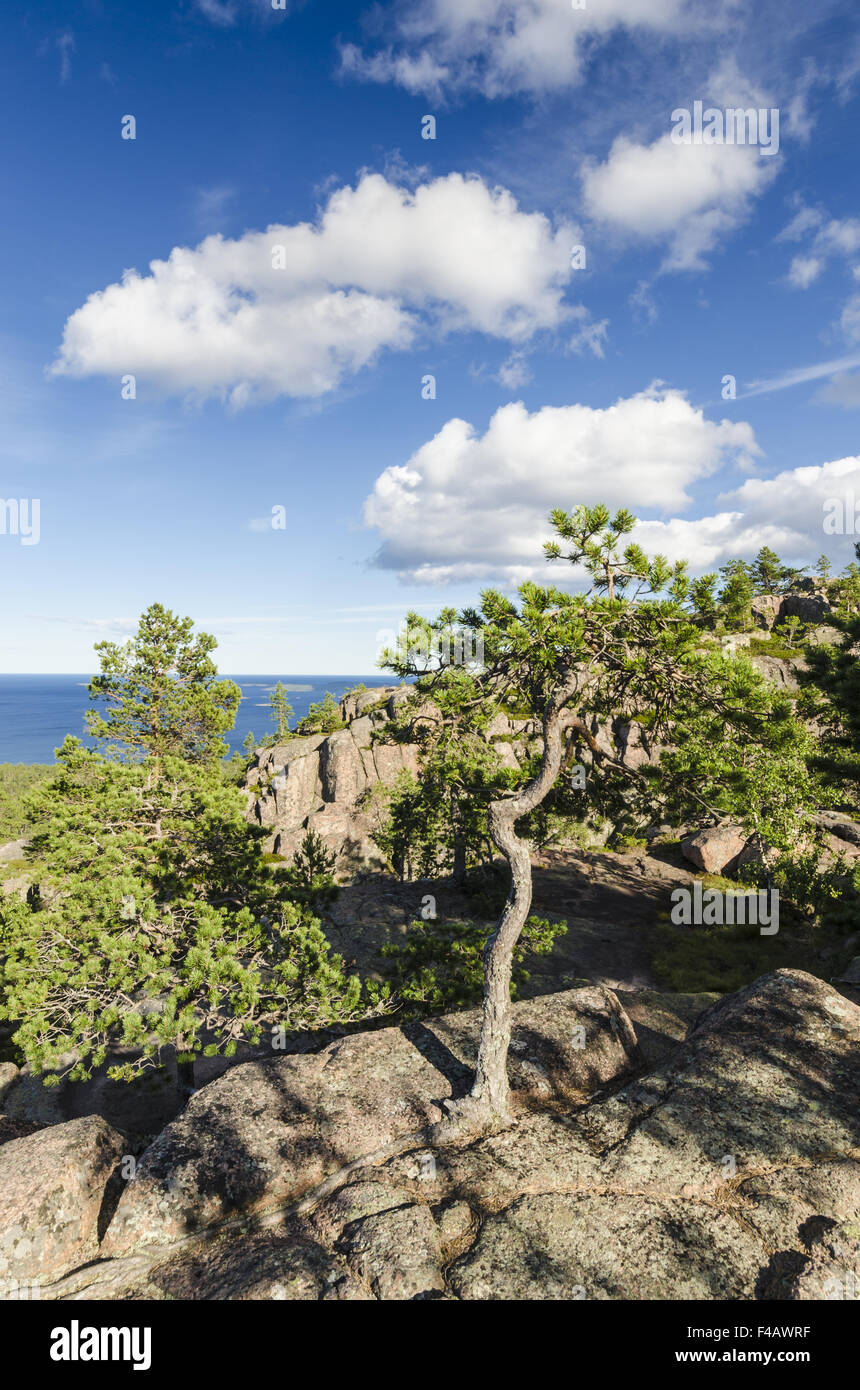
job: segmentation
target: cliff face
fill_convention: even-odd
[[[372,863],[377,855],[371,836],[379,810],[371,793],[375,787],[391,788],[402,771],[418,772],[416,745],[372,742],[373,732],[385,726],[394,714],[397,701],[407,693],[407,687],[381,687],[344,698],[339,709],[347,727],[332,733],[293,738],[287,743],[258,750],[247,777],[249,817],[273,831],[266,848],[290,858],[306,829],[314,829],[339,856],[339,867]]]
[[[343,872],[380,862],[372,834],[385,810],[386,794],[402,772],[419,773],[419,745],[387,741],[380,736],[396,712],[397,706],[409,693],[409,686],[380,687],[343,698],[339,713],[347,726],[330,734],[297,737],[284,744],[258,750],[246,780],[249,818],[272,830],[267,849],[291,858],[307,828],[315,830],[338,856],[338,870]],[[497,716],[487,731],[505,767],[519,768],[532,747],[540,748],[533,723]]]
[[[418,775],[420,746],[385,740],[384,731],[410,688],[398,686],[377,688],[346,697],[339,706],[346,727],[333,733],[291,738],[287,743],[259,749],[246,778],[249,818],[272,830],[266,849],[291,859],[306,830],[313,829],[337,855],[337,869],[342,875],[363,867],[382,866],[373,836],[385,811],[388,792],[403,771]],[[488,727],[487,736],[505,767],[519,771],[530,755],[543,749],[538,726],[532,721],[516,720],[499,713]],[[632,768],[657,759],[660,751],[634,721],[592,721],[592,731],[600,746]],[[584,750],[586,763],[591,754]]]
[[[809,624],[826,624],[833,610],[827,596],[825,581],[813,577],[798,580],[790,591],[780,594],[766,594],[756,597],[752,604],[753,619],[757,627],[770,631],[777,625],[785,622],[792,617],[797,617],[801,622]]]

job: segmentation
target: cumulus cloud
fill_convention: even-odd
[[[610,506],[663,512],[690,507],[692,485],[727,466],[747,467],[760,452],[748,423],[709,420],[678,391],[655,386],[602,410],[586,406],[545,407],[530,414],[521,402],[509,404],[496,411],[482,436],[465,419],[451,419],[404,464],[386,468],[365,505],[365,522],[379,531],[382,539],[375,564],[398,571],[401,577],[432,584],[497,581],[509,584],[542,574],[541,545],[547,537],[547,516],[552,507],[604,501]]]
[[[850,496],[860,498],[860,456],[849,456],[841,459],[781,472],[771,479],[750,478],[724,499],[741,511],[747,524],[754,527],[772,526],[784,535],[783,549],[795,560],[805,554],[811,560],[828,547],[826,543],[830,538],[823,532],[824,506],[828,499]],[[841,548],[846,564],[853,556],[843,541]]]
[[[333,191],[315,224],[275,225],[233,240],[211,235],[195,248],[175,247],[167,260],[152,261],[147,275],[128,269],[120,282],[95,293],[68,318],[54,373],[76,376],[131,373],[173,392],[222,395],[238,406],[255,397],[318,396],[372,361],[382,349],[408,349],[420,331],[446,332],[475,330],[521,346],[540,330],[552,330],[587,314],[563,302],[573,228],[552,226],[543,214],[522,212],[508,190],[488,187],[480,178],[452,174],[408,190],[377,174],[365,174],[357,184]]]
[[[703,145],[674,143],[669,132],[647,146],[622,135],[616,139],[605,162],[586,162],[582,172],[585,210],[597,221],[617,230],[622,236],[668,241],[668,251],[662,268],[666,271],[699,269],[706,265],[706,254],[747,217],[753,199],[764,191],[775,174],[775,158],[761,156],[756,146],[723,144]]]
[[[398,0],[384,15],[384,32],[394,36],[392,42],[369,52],[349,43],[341,48],[342,72],[365,80],[397,84],[411,92],[437,97],[465,89],[477,90],[492,98],[521,93],[536,94],[560,90],[580,82],[589,48],[622,27],[648,32],[677,34],[691,22],[694,8],[684,0],[603,0],[577,8],[568,0],[418,0]],[[712,7],[715,23],[723,6]],[[703,18],[699,7],[698,26],[702,28]]]
[[[636,528],[636,538],[647,550],[665,552],[670,559],[692,559],[695,570],[712,570],[734,557],[751,559],[764,544],[771,547],[788,562],[800,565],[813,563],[822,552],[829,554],[839,569],[853,559],[853,538],[824,532],[825,504],[832,499],[840,499],[847,514],[853,515],[854,499],[860,499],[860,456],[851,456],[822,464],[785,470],[770,478],[749,478],[738,488],[717,499],[727,510],[692,520],[674,518],[668,521],[645,521]]]

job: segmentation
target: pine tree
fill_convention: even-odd
[[[269,698],[271,717],[274,729],[271,739],[271,744],[281,744],[287,741],[290,736],[289,720],[294,712],[288,700],[286,686],[279,680]]]
[[[592,580],[595,593],[606,595],[610,600],[622,595],[633,582],[647,588],[655,582],[658,590],[671,586],[677,598],[684,596],[687,591],[686,565],[682,563],[671,566],[661,555],[650,561],[636,543],[629,544],[621,554],[619,548],[622,537],[631,533],[636,525],[636,519],[627,509],[620,509],[612,518],[607,507],[600,504],[590,508],[581,504],[569,513],[555,508],[550,519],[558,536],[570,544],[565,553],[557,541],[545,542],[544,551],[547,560],[563,558],[586,569]]]
[[[386,728],[386,737],[420,746],[421,779],[404,774],[393,789],[387,815],[373,837],[403,879],[451,873],[456,883],[462,883],[469,868],[492,861],[494,850],[487,819],[487,806],[512,779],[485,733],[498,709],[484,695],[478,673],[448,664],[446,655],[440,655],[435,673],[426,672],[406,699],[398,703],[396,718]],[[407,669],[411,659],[390,654],[394,670]],[[426,696],[430,695],[435,713],[428,714]]]
[[[89,732],[116,755],[134,759],[151,758],[157,776],[165,757],[180,757],[190,762],[211,764],[228,752],[222,735],[232,727],[242,694],[237,684],[220,678],[210,655],[217,645],[215,638],[202,632],[194,636],[191,618],[180,619],[157,603],[142,615],[136,635],[122,646],[107,641],[96,644],[102,672],[89,683],[89,698],[102,706],[85,714]]]
[[[480,1130],[506,1124],[510,1116],[507,1061],[510,1032],[510,986],[514,954],[532,902],[530,845],[516,827],[541,808],[582,746],[589,752],[593,777],[617,788],[617,797],[651,810],[662,799],[711,811],[733,798],[735,812],[743,814],[741,797],[752,797],[749,817],[756,829],[790,837],[804,816],[802,742],[787,699],[768,687],[750,664],[703,646],[685,568],[628,546],[619,561],[617,542],[636,522],[623,511],[610,522],[607,508],[551,513],[558,536],[572,544],[565,558],[590,570],[596,594],[583,596],[531,583],[521,585],[517,602],[493,589],[483,593],[480,611],[467,610],[461,621],[480,630],[484,661],[459,712],[449,706],[441,720],[470,737],[480,718],[480,706],[540,722],[542,750],[530,768],[485,803],[490,839],[509,865],[511,882],[504,910],[485,947],[483,1016],[474,1083],[469,1098],[448,1104],[453,1127]],[[595,739],[594,723],[621,710],[645,722],[653,739],[676,749],[676,763],[650,770],[629,768]],[[434,682],[443,690],[451,675],[442,666],[435,675],[424,673],[419,683],[424,695],[434,699]],[[552,541],[545,549],[550,560],[563,558],[562,546]],[[748,566],[729,575],[744,580],[750,597]],[[400,663],[393,668],[401,675],[422,675]]]
[[[763,546],[756,556],[752,566],[751,575],[756,592],[771,594],[778,592],[784,577],[785,569],[777,554],[767,546]]]
[[[288,884],[293,900],[307,905],[314,910],[320,910],[335,901],[340,892],[333,875],[337,858],[336,853],[328,849],[321,835],[312,829],[307,829],[295,854],[291,865],[281,871],[282,880]]]
[[[723,582],[719,597],[720,607],[724,615],[726,624],[730,629],[742,631],[750,626],[752,621],[751,606],[755,594],[753,585],[751,567],[743,560],[734,560],[721,567],[719,572]]]
[[[304,735],[321,733],[328,734],[344,727],[344,722],[341,717],[338,703],[331,692],[326,692],[322,702],[315,702],[310,704],[308,714],[297,724],[297,733]]]
[[[192,623],[154,604],[142,617],[137,635],[125,647],[99,643],[102,671],[91,683],[91,698],[105,701],[106,713],[87,716],[91,730],[107,747],[107,756],[69,737],[58,752],[58,763],[29,799],[31,881],[25,902],[16,894],[0,900],[0,1018],[14,1025],[12,1039],[31,1068],[50,1085],[64,1076],[82,1080],[107,1061],[111,1077],[128,1080],[163,1062],[166,1050],[174,1053],[185,1074],[197,1053],[231,1055],[241,1040],[257,1044],[268,1027],[289,1031],[356,1019],[368,1010],[358,977],[348,977],[308,905],[331,894],[331,882],[317,857],[311,883],[297,883],[265,862],[261,847],[269,832],[246,821],[244,796],[218,759],[225,748],[220,736],[233,722],[241,691],[230,681],[219,681],[210,656],[215,639],[192,633]],[[128,1061],[112,1061],[118,1049],[131,1050]]]
[[[13,894],[0,903],[0,1018],[15,1024],[13,1040],[35,1073],[46,1073],[46,1085],[62,1076],[83,1080],[121,1048],[133,1049],[129,1059],[111,1064],[108,1075],[127,1081],[162,1062],[168,1048],[185,1066],[197,1055],[233,1054],[238,1042],[258,1043],[267,1028],[295,1030],[355,1019],[365,1011],[359,979],[345,975],[342,959],[332,954],[317,918],[292,899],[289,882],[261,859],[261,842],[267,832],[246,822],[242,794],[222,780],[217,770],[165,756],[161,777],[153,778],[151,764],[112,762],[69,737],[60,751],[55,775],[32,796],[31,814],[39,829],[32,842],[34,890],[26,904]]]

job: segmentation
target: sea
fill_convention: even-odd
[[[85,674],[0,674],[0,763],[54,763],[56,750],[68,734],[74,734],[86,744],[91,744],[84,727],[84,711],[93,707],[86,693],[91,677]],[[239,750],[250,731],[261,741],[271,730],[269,696],[279,679],[287,688],[289,701],[294,711],[291,727],[308,712],[311,703],[321,701],[328,690],[337,700],[350,688],[363,684],[370,688],[396,684],[397,677],[386,678],[378,672],[370,675],[224,675],[241,686],[242,696],[234,728],[225,737],[231,752]]]

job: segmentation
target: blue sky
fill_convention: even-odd
[[[768,542],[794,563],[851,559],[854,537],[823,534],[822,503],[837,495],[860,500],[860,207],[858,203],[860,32],[852,3],[689,3],[677,0],[515,0],[383,0],[376,7],[309,0],[274,11],[270,0],[150,0],[145,7],[85,0],[36,6],[6,0],[0,66],[3,140],[0,293],[0,496],[40,501],[39,543],[0,533],[5,671],[88,671],[93,641],[125,636],[148,603],[162,601],[216,634],[223,671],[367,671],[404,610],[472,602],[482,586],[544,576],[540,548],[550,507],[603,500],[635,511],[643,543],[706,570]],[[673,142],[673,110],[704,108],[779,111],[779,147]],[[737,399],[722,397],[724,376],[736,378]],[[436,139],[422,139],[423,117],[434,116]],[[426,376],[435,377],[435,399],[421,396]],[[120,138],[130,114],[136,138]]]

